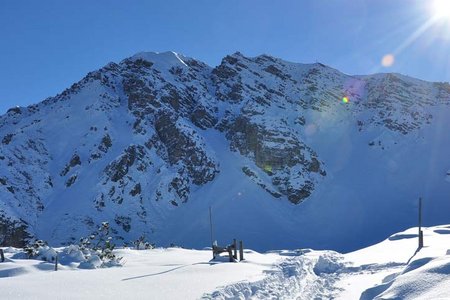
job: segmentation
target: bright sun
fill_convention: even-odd
[[[440,19],[443,18],[450,19],[450,0],[435,0],[433,3],[433,8],[432,6],[433,12],[435,17]]]

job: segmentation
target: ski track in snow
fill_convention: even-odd
[[[317,251],[310,254],[305,253],[288,252],[280,253],[280,255],[295,255],[295,257],[285,259],[277,265],[274,271],[270,271],[267,277],[259,281],[253,282],[240,282],[223,287],[216,291],[210,294],[205,294],[202,299],[309,299],[319,299],[332,298],[337,291],[334,284],[338,277],[339,270],[345,270],[345,266],[342,262],[343,258],[341,254],[331,251]]]
[[[269,275],[260,281],[252,282],[240,282],[223,287],[212,293],[206,294],[201,299],[296,299],[300,300],[321,299],[337,299],[339,294],[343,289],[335,284],[342,280],[363,275],[371,275],[385,272],[391,274],[385,278],[392,278],[407,265],[404,263],[397,263],[393,262],[382,264],[371,264],[353,267],[349,262],[344,262],[344,255],[331,251],[313,251],[312,255],[300,253],[296,254],[288,253],[297,257],[289,258],[277,265],[274,271],[266,272]]]

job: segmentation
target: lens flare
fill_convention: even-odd
[[[270,165],[266,165],[265,164],[264,169],[267,173],[271,173],[272,171],[272,166]]]
[[[342,99],[342,103],[348,103],[349,102],[349,98],[347,97],[343,97]]]
[[[305,131],[306,135],[311,136],[315,134],[317,130],[317,125],[315,124],[309,124],[305,127]]]
[[[385,54],[387,55],[384,55],[381,61],[382,66],[385,67],[390,67],[394,64],[395,60],[395,59],[394,55],[390,54]]]

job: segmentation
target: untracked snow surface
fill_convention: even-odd
[[[178,248],[143,250],[123,249],[117,250],[116,254],[123,257],[121,267],[102,268],[89,270],[78,269],[79,264],[62,257],[58,272],[53,271],[54,264],[35,260],[21,259],[21,250],[14,248],[3,248],[6,258],[5,262],[0,263],[0,287],[2,299],[196,299],[383,299],[450,299],[450,225],[424,228],[425,247],[417,252],[417,227],[395,234],[379,244],[347,254],[342,254],[332,251],[316,251],[309,249],[270,251],[262,254],[247,249],[244,254],[246,260],[230,264],[225,257],[211,261],[211,250],[190,250]],[[65,252],[64,248],[58,248],[58,252]]]

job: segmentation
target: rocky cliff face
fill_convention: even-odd
[[[200,202],[203,189],[217,189],[216,197],[228,197],[220,187],[218,178],[230,176],[224,165],[232,164],[217,157],[223,150],[237,159],[234,166],[237,175],[226,180],[231,181],[242,178],[264,194],[262,201],[299,204],[311,198],[327,179],[335,176],[335,161],[324,150],[328,138],[330,147],[338,145],[331,135],[341,136],[343,128],[365,138],[364,147],[377,146],[381,147],[416,133],[433,123],[433,109],[450,104],[450,86],[445,83],[429,83],[396,74],[382,74],[359,77],[349,76],[321,64],[304,65],[288,62],[265,55],[249,58],[238,53],[225,57],[219,66],[212,68],[197,60],[170,52],[161,54],[141,53],[91,73],[63,93],[26,108],[13,108],[0,118],[0,188],[2,199],[0,206],[0,231],[4,237],[1,243],[18,245],[29,237],[40,237],[61,243],[73,242],[94,228],[100,220],[111,220],[116,240],[129,241],[143,234],[152,239],[171,240],[157,234],[178,210],[192,201]],[[185,224],[173,229],[182,232]],[[341,102],[345,96],[350,102]]]

